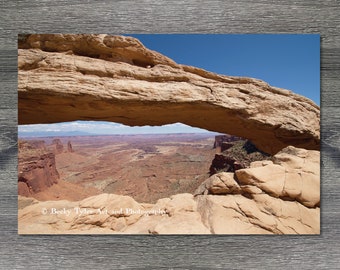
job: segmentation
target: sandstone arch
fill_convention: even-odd
[[[273,154],[289,145],[309,149],[320,149],[320,111],[318,106],[308,99],[289,91],[273,87],[260,80],[248,78],[222,76],[193,67],[181,65],[158,53],[147,49],[138,40],[128,37],[100,35],[58,35],[30,35],[20,39],[18,55],[18,120],[19,124],[50,123],[77,120],[100,120],[117,122],[129,125],[160,125],[178,122],[218,132],[232,134],[250,139],[263,151]]]

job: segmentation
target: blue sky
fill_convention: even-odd
[[[307,97],[314,101],[318,105],[320,105],[320,36],[316,34],[228,34],[224,35],[214,34],[150,34],[146,35],[129,35],[137,38],[148,48],[159,52],[169,57],[178,63],[202,68],[220,74],[255,78],[263,80],[271,85],[289,90]],[[143,133],[166,133],[189,132],[200,132],[204,130],[194,129],[182,124],[168,125],[161,127],[138,127],[130,128],[120,124],[88,121],[76,121],[76,122],[47,125],[33,125],[19,126],[19,134],[31,131],[55,130],[80,131],[89,132],[96,130],[98,134],[120,134]]]
[[[223,35],[215,34],[156,34],[152,35],[129,35],[139,39],[146,47],[157,51],[169,57],[178,63],[195,66],[217,73],[232,76],[250,77],[260,79],[265,81],[271,85],[289,90],[307,97],[311,99],[318,105],[320,104],[320,35],[316,34],[227,34]]]

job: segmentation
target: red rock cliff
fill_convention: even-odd
[[[18,195],[28,196],[45,190],[49,187],[58,182],[59,178],[59,174],[56,168],[55,159],[54,153],[47,151],[44,143],[31,142],[25,141],[19,141],[18,162]]]

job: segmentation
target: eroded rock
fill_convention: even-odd
[[[67,151],[70,153],[74,152],[73,149],[71,142],[72,141],[68,141],[67,144]]]
[[[57,154],[63,153],[64,147],[60,139],[53,139],[52,144],[54,147],[54,153]]]
[[[36,193],[43,191],[55,184],[58,183],[59,178],[59,174],[56,168],[55,159],[55,154],[47,150],[44,141],[32,141],[32,142],[20,140],[18,144],[18,194],[24,196],[31,196]]]
[[[248,78],[223,76],[193,67],[181,65],[158,53],[147,49],[135,38],[101,35],[30,35],[20,40],[18,54],[18,92],[19,124],[48,123],[78,120],[100,120],[117,122],[129,125],[160,125],[179,122],[193,126],[250,139],[261,150],[270,154],[276,154],[272,160],[253,163],[250,168],[237,170],[235,174],[216,174],[203,183],[194,196],[190,194],[180,194],[159,200],[154,204],[140,204],[130,197],[111,194],[102,194],[74,202],[64,200],[40,202],[25,200],[18,211],[19,234],[48,234],[52,233],[91,234],[99,233],[192,234],[315,234],[320,232],[320,154],[317,150],[320,146],[320,111],[318,106],[308,99],[290,91],[273,87],[260,80]]]
[[[72,233],[77,234],[81,233],[146,234],[304,234],[320,234],[320,193],[316,183],[320,176],[317,163],[319,152],[293,148],[289,147],[276,155],[273,161],[277,164],[266,163],[252,168],[240,170],[235,173],[221,173],[213,175],[203,183],[196,192],[195,197],[191,194],[180,194],[158,200],[155,204],[143,204],[136,202],[132,197],[112,194],[103,194],[91,197],[77,202],[61,201],[33,202],[19,198],[21,207],[18,214],[19,233],[26,234]],[[304,175],[300,179],[297,175]]]
[[[178,122],[193,126],[223,133],[232,134],[250,139],[257,147],[267,153],[274,154],[288,145],[310,149],[320,149],[320,109],[311,100],[286,90],[273,87],[260,80],[248,78],[224,76],[193,67],[181,65],[158,53],[147,49],[137,40],[130,37],[99,35],[77,35],[30,35],[19,43],[18,58],[18,92],[19,124],[50,123],[77,120],[100,120],[117,122],[132,126],[141,125],[161,125]]]
[[[239,185],[234,178],[234,173],[221,172],[210,177],[205,181],[201,184],[195,192],[194,195],[200,195],[217,194],[221,195],[222,194],[237,194],[241,192],[241,189]]]
[[[298,201],[306,207],[316,207],[320,205],[320,152],[302,149],[297,149],[293,147],[287,147],[273,157],[273,164],[268,164],[264,163],[264,166],[257,167],[246,169],[242,169],[235,172],[238,182],[243,185],[253,185],[259,187],[260,189],[274,197]]]

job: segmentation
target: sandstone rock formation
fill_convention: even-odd
[[[67,150],[70,154],[71,153],[73,152],[73,148],[71,142],[72,141],[68,141],[67,146]]]
[[[196,191],[198,210],[201,214],[203,223],[214,233],[236,234],[245,232],[250,233],[302,234],[319,233],[320,229],[320,170],[319,165],[320,153],[316,151],[309,151],[292,147],[287,147],[273,157],[273,161],[259,161],[251,163],[251,168],[238,170],[235,174],[222,172],[214,175],[205,181]],[[217,194],[226,196],[212,196]]]
[[[320,114],[319,107],[306,98],[288,91],[271,86],[260,80],[248,78],[222,76],[193,67],[181,65],[158,53],[147,49],[137,40],[131,37],[100,35],[74,35],[50,34],[39,35],[33,34],[19,39],[18,64],[19,71],[18,92],[19,124],[47,123],[77,120],[100,120],[117,122],[129,125],[160,125],[178,122],[218,132],[237,135],[249,139],[260,149],[273,155],[288,145],[309,149],[320,149]]]
[[[51,149],[47,148],[44,141],[36,140],[25,141],[23,140],[19,140],[18,147],[18,196],[31,197],[42,201],[51,200],[59,200],[61,199],[74,201],[83,199],[87,197],[100,194],[97,189],[89,187],[84,187],[71,183],[65,181],[61,178],[56,166],[55,146],[62,144],[58,141],[59,144],[53,144]]]
[[[210,176],[218,172],[233,172],[237,170],[249,167],[251,162],[255,161],[266,160],[270,158],[269,154],[264,153],[256,148],[249,140],[240,139],[236,141],[226,142],[221,142],[221,152],[216,154],[214,158],[210,167]]]
[[[105,194],[94,196],[78,202],[58,201],[40,202],[19,198],[20,209],[18,214],[19,234],[51,234],[55,233],[74,234],[211,234],[320,234],[320,183],[319,152],[288,147],[275,156],[272,161],[261,161],[252,163],[251,168],[239,170],[235,173],[223,173],[215,174],[204,182],[198,189],[195,195],[189,194],[178,194],[171,197],[158,200],[155,204],[140,204],[130,197],[121,195]]]
[[[223,144],[227,143],[231,143],[242,139],[243,138],[232,135],[224,134],[226,135],[216,135],[215,137],[214,148],[220,148],[222,152],[223,151],[222,148]]]
[[[53,139],[52,144],[53,146],[54,144],[54,152],[55,154],[59,154],[63,152],[64,148],[64,147],[60,139]]]
[[[44,142],[40,141],[37,142],[19,141],[18,146],[18,195],[28,196],[45,190],[52,185],[57,183],[59,178],[59,174],[56,168],[55,161],[55,157],[54,153],[47,151]]]
[[[113,233],[136,234],[207,234],[211,232],[202,224],[200,215],[196,210],[196,203],[191,194],[180,194],[167,198],[159,200],[155,205],[143,204],[138,203],[130,197],[121,195],[107,194],[101,194],[78,202],[58,201],[38,202],[36,201],[30,202],[31,205],[19,210],[19,226],[18,230],[20,234],[51,234],[55,233],[82,234],[94,234],[98,233],[103,234]]]

